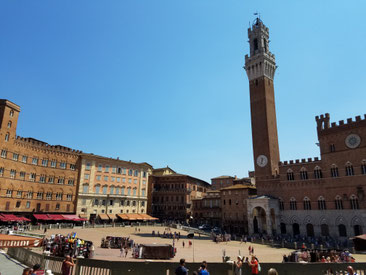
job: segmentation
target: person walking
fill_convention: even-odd
[[[180,266],[175,270],[175,274],[178,275],[188,275],[188,270],[189,269],[185,268],[185,259],[181,258],[183,259],[180,259]]]

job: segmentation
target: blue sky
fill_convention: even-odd
[[[329,112],[333,122],[366,113],[365,68],[366,22],[364,18],[366,1],[289,1],[237,1],[197,0],[175,1],[170,0],[102,1],[31,1],[1,0],[0,8],[0,97],[9,99],[22,107],[17,134],[26,137],[31,136],[53,144],[60,144],[87,152],[139,162],[147,162],[156,167],[169,166],[179,172],[207,180],[220,175],[247,176],[247,172],[253,169],[248,81],[243,67],[245,54],[249,51],[247,28],[254,19],[253,12],[260,11],[262,20],[270,29],[270,50],[275,54],[278,67],[275,78],[275,91],[281,160],[286,160],[319,156],[314,116]]]

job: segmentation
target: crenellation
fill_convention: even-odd
[[[336,122],[332,122],[331,124],[331,128],[336,127],[337,127],[337,123]]]
[[[361,116],[356,116],[355,119],[356,123],[357,122],[361,121]]]
[[[291,161],[288,163],[293,164],[294,164],[294,161],[293,160],[289,160]]]
[[[300,161],[301,160],[297,159],[295,161],[296,164],[300,163]]]
[[[349,124],[353,122],[352,118],[348,118],[347,120],[347,124]]]
[[[340,120],[339,122],[339,126],[345,125],[344,124],[344,120]]]

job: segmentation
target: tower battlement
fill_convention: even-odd
[[[60,152],[66,153],[79,154],[83,152],[79,150],[71,149],[71,148],[59,145],[51,145],[45,142],[32,138],[26,138],[18,136],[16,136],[16,141],[28,144],[32,146],[36,146],[42,148],[42,149],[53,150]]]
[[[285,166],[297,164],[306,164],[316,162],[320,161],[319,160],[318,156],[313,158],[304,158],[300,160],[300,159],[291,160],[285,161],[282,162],[282,161],[279,162],[279,166]]]
[[[362,125],[366,124],[366,113],[362,118],[360,115],[355,117],[355,119],[349,117],[346,121],[342,120],[341,119],[338,123],[336,122],[331,122],[330,124],[330,116],[327,112],[325,115],[316,116],[315,119],[317,123],[317,128],[318,134],[323,133],[324,133],[328,130],[347,128],[355,126],[358,126],[359,123],[362,123]]]

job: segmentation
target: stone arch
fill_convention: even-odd
[[[267,214],[264,208],[260,206],[257,206],[253,208],[251,212],[252,213],[253,221],[252,219],[253,225],[254,233],[268,233],[267,222]]]
[[[312,224],[313,222],[313,218],[309,215],[304,218],[303,223],[304,225],[308,224]]]
[[[299,223],[299,218],[296,216],[292,216],[290,219],[291,224],[295,223]]]
[[[341,224],[347,224],[347,220],[342,216],[338,216],[335,221],[335,225],[337,226]]]
[[[319,224],[328,224],[328,221],[326,217],[325,216],[321,216],[319,220]]]
[[[357,216],[354,216],[351,221],[350,225],[352,226],[356,225],[360,225],[363,226],[363,223],[361,218]]]

